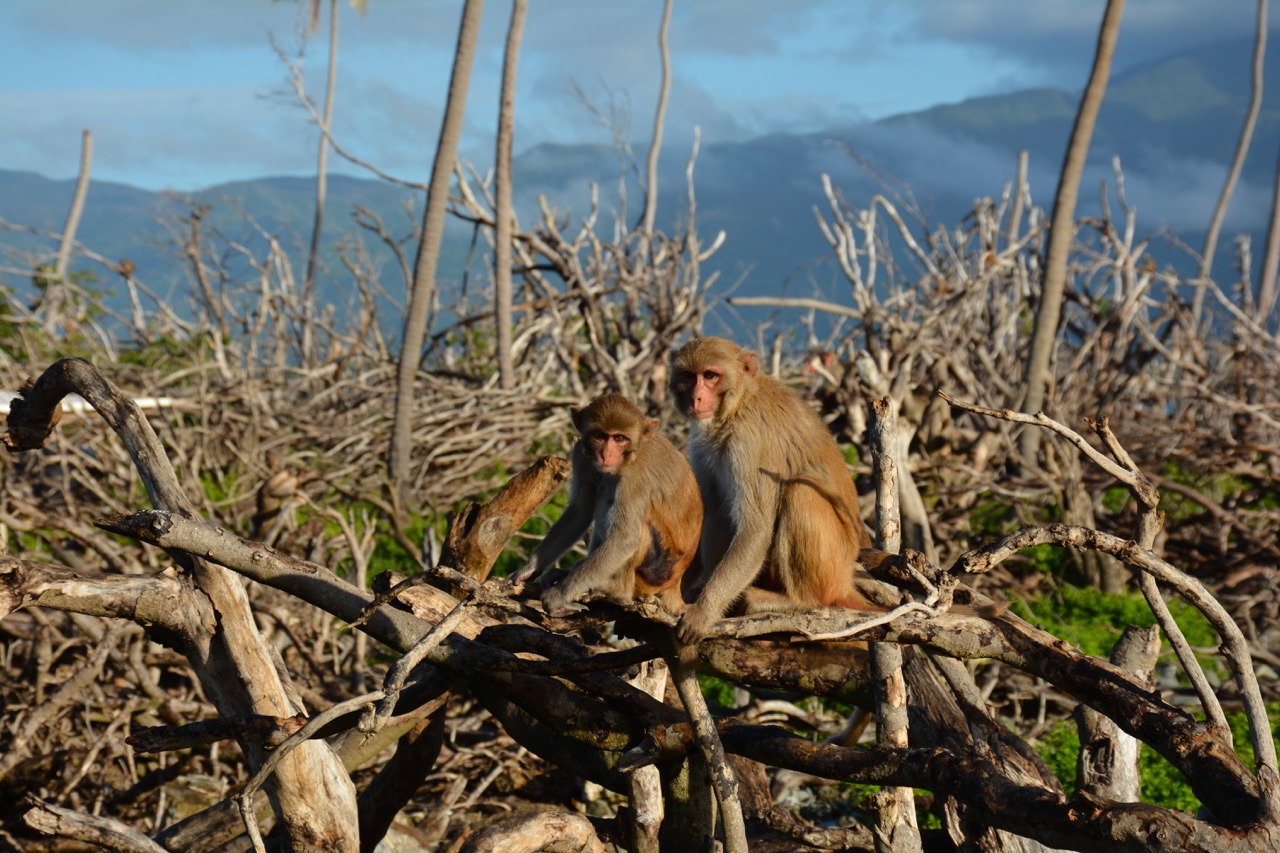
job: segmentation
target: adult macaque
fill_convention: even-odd
[[[670,386],[680,409],[693,420],[689,454],[705,508],[700,554],[706,583],[696,601],[686,609],[677,632],[686,644],[703,639],[741,596],[746,613],[770,610],[799,610],[828,606],[878,610],[854,588],[860,548],[872,544],[858,512],[856,489],[837,444],[815,413],[788,387],[761,372],[755,354],[723,339],[710,337],[692,340],[673,356]]]
[[[683,574],[695,556],[703,514],[698,487],[687,461],[666,438],[655,431],[656,421],[646,419],[640,409],[619,394],[605,394],[571,416],[580,436],[571,453],[572,475],[569,505],[526,564],[512,578],[526,582],[557,562],[593,526],[587,556],[572,569],[566,578],[542,593],[542,602],[549,615],[564,615],[574,603],[597,597],[625,604],[637,596],[658,595],[664,606],[677,615],[685,608],[680,586]]]

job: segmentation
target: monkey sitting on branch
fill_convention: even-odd
[[[825,606],[881,611],[855,588],[855,576],[866,574],[859,562],[859,551],[872,543],[858,511],[856,489],[837,443],[819,418],[789,387],[761,372],[756,354],[722,338],[709,337],[691,340],[672,356],[669,385],[679,407],[694,422],[688,452],[706,509],[700,547],[701,571],[706,581],[696,601],[685,610],[677,631],[682,642],[696,645],[738,601],[746,614],[768,611],[803,611]]]
[[[619,394],[605,394],[571,416],[580,436],[572,451],[570,503],[523,568],[511,578],[524,583],[554,564],[593,526],[587,555],[559,582],[542,592],[544,610],[555,617],[570,612],[576,603],[600,597],[623,605],[642,595],[657,595],[665,608],[677,616],[685,608],[681,581],[696,555],[703,514],[698,485],[687,461],[666,438],[655,431],[656,421],[645,418],[640,409]],[[728,850],[747,851],[745,826],[735,778],[729,766],[713,720],[696,680],[697,649],[677,644],[673,635],[665,654],[678,693],[689,714],[696,740],[706,759],[722,817]]]
[[[542,603],[548,615],[564,616],[580,601],[601,598],[624,605],[637,597],[656,595],[667,610],[676,615],[683,611],[682,578],[696,554],[703,513],[698,487],[687,461],[638,407],[619,394],[605,394],[571,415],[580,436],[571,453],[572,477],[569,504],[528,561],[511,579],[525,583],[551,567],[592,527],[587,556],[561,581],[542,592]]]

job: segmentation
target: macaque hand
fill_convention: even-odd
[[[508,576],[508,579],[514,583],[523,583],[527,582],[537,574],[539,568],[536,562],[532,559],[526,562],[524,566],[514,573]]]
[[[585,605],[569,599],[565,596],[561,588],[557,586],[544,591],[541,598],[544,611],[551,617],[563,617],[580,610],[586,609]]]
[[[676,629],[679,640],[683,643],[694,646],[711,633],[718,620],[715,616],[701,607],[695,604],[686,609]]]

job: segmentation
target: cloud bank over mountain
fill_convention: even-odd
[[[200,0],[60,0],[56,3],[19,1],[0,5],[0,167],[67,178],[76,168],[81,129],[92,128],[96,141],[95,176],[148,188],[184,190],[271,174],[307,174],[313,167],[317,136],[291,91],[285,68],[272,46],[301,63],[312,99],[322,96],[326,37],[322,28],[299,54],[306,4],[235,0],[211,3]],[[1104,0],[788,0],[691,0],[675,3],[670,35],[673,81],[667,128],[669,143],[686,149],[697,127],[705,144],[736,142],[774,133],[808,133],[961,100],[1047,86],[1076,92],[1086,80]],[[544,143],[606,143],[613,138],[601,115],[635,143],[647,140],[659,84],[657,38],[661,2],[558,0],[531,8],[521,51],[516,143],[522,152]],[[364,159],[411,180],[426,179],[456,39],[460,3],[379,0],[359,16],[342,2],[336,133],[345,146]],[[1128,0],[1115,64],[1117,73],[1193,44],[1227,37],[1248,38],[1256,21],[1252,4],[1214,0]],[[477,163],[490,158],[507,17],[504,5],[488,4],[471,88],[464,152]],[[356,168],[335,159],[332,168],[353,174]]]

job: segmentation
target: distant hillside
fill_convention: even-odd
[[[740,294],[840,295],[845,290],[814,221],[813,206],[825,207],[819,175],[829,172],[851,203],[862,204],[875,192],[897,191],[916,205],[925,224],[953,226],[979,196],[998,197],[1013,175],[1018,150],[1030,150],[1032,191],[1038,205],[1049,207],[1079,96],[1058,90],[1034,89],[941,106],[872,123],[801,135],[779,135],[703,147],[696,169],[699,230],[708,237],[723,229],[728,236],[725,246],[704,269],[720,272],[721,293],[737,282]],[[1096,206],[1100,183],[1114,184],[1110,160],[1118,155],[1125,170],[1127,200],[1138,209],[1140,229],[1148,234],[1166,226],[1194,247],[1211,212],[1238,135],[1249,96],[1250,42],[1209,44],[1115,76],[1095,135],[1082,195],[1083,211]],[[302,258],[311,223],[314,186],[311,177],[274,177],[215,186],[187,197],[151,193],[118,184],[94,182],[79,233],[79,241],[105,256],[133,260],[141,278],[159,292],[185,293],[187,277],[173,239],[192,202],[211,206],[204,226],[248,246],[262,248],[258,227],[276,235],[296,259]],[[527,224],[540,194],[576,218],[586,212],[588,182],[599,183],[604,227],[618,206],[615,191],[621,167],[617,153],[606,145],[542,145],[524,153],[516,161],[517,203]],[[386,290],[396,299],[404,294],[397,267],[372,237],[355,227],[351,213],[358,204],[378,215],[396,235],[408,234],[420,214],[423,193],[371,180],[334,175],[330,180],[326,238],[330,248],[360,233],[382,263]],[[1243,180],[1227,223],[1227,232],[1263,233],[1280,138],[1280,51],[1271,51],[1266,65],[1266,97]],[[74,183],[0,169],[0,220],[56,231],[62,228]],[[684,170],[687,150],[664,151],[662,226],[672,228],[686,218]],[[439,267],[445,287],[460,285],[469,245],[470,229],[455,223]],[[335,248],[326,253],[325,295],[340,303],[350,291]],[[0,231],[0,251],[33,250],[52,255],[51,241]],[[627,218],[635,220],[641,195],[632,185]],[[18,288],[10,273],[3,283]]]
[[[1250,97],[1252,43],[1238,40],[1203,45],[1116,75],[1111,79],[1091,147],[1091,159],[1104,163],[1117,153],[1128,168],[1151,169],[1172,159],[1229,163]],[[881,124],[901,129],[922,125],[947,135],[965,137],[1012,154],[1023,148],[1058,161],[1061,157],[1074,120],[1079,94],[1049,89],[1033,89],[1007,95],[977,98],[886,119]],[[1246,167],[1246,178],[1270,182],[1275,166],[1274,154],[1280,135],[1280,57],[1272,50],[1264,62],[1264,99]]]

